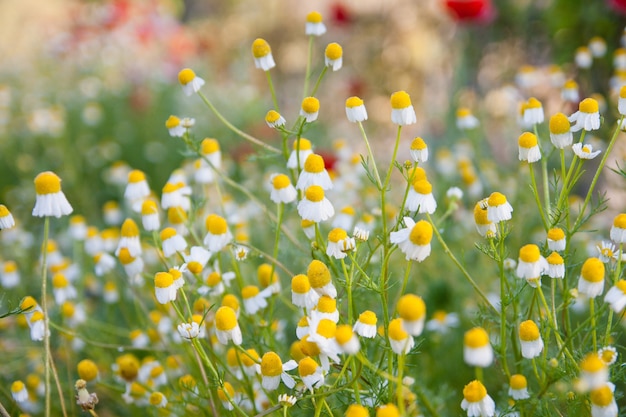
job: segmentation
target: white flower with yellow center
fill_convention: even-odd
[[[620,213],[615,217],[612,225],[610,231],[610,237],[612,241],[618,244],[626,243],[626,213]]]
[[[527,381],[526,377],[520,374],[515,374],[510,376],[508,395],[515,400],[522,400],[530,398],[530,395],[527,388]]]
[[[399,355],[406,354],[410,352],[414,345],[414,340],[412,336],[406,331],[403,323],[403,319],[397,318],[390,321],[388,329],[388,335],[391,347],[393,352]]]
[[[582,360],[580,364],[580,375],[582,384],[582,388],[594,390],[601,387],[607,383],[609,379],[609,370],[607,365],[598,355],[596,351],[592,353],[588,353]]]
[[[176,286],[174,283],[174,277],[168,272],[157,272],[154,277],[155,289],[155,294],[157,301],[161,304],[167,304],[168,302],[176,300]]]
[[[538,161],[541,159],[541,155],[538,143],[537,137],[532,133],[528,132],[524,132],[518,139],[518,155],[520,161],[525,161],[529,163],[533,163]]]
[[[278,355],[274,352],[269,352],[265,353],[261,359],[260,368],[260,373],[262,377],[262,386],[265,390],[270,391],[277,389],[281,381],[290,389],[295,386],[295,380],[285,372],[295,369],[297,365],[296,361],[290,360],[284,364]]]
[[[343,50],[341,46],[337,43],[331,43],[327,45],[325,52],[325,66],[330,68],[334,71],[338,71],[342,66],[342,62]]]
[[[203,79],[197,76],[194,71],[188,68],[185,68],[179,72],[178,77],[180,83],[182,87],[184,93],[188,96],[192,95],[193,93],[197,93],[200,89],[205,83]]]
[[[151,199],[147,199],[142,202],[140,214],[141,214],[142,223],[144,230],[150,232],[157,231],[161,225],[157,203]]]
[[[324,378],[323,371],[319,364],[315,360],[308,356],[300,360],[298,364],[298,372],[300,377],[306,388],[313,392],[314,389],[319,387],[324,384]]]
[[[488,209],[481,204],[479,201],[474,208],[474,217],[476,229],[481,236],[486,237],[495,237],[497,232],[496,224],[488,220]]]
[[[562,113],[557,113],[550,118],[549,125],[550,139],[555,148],[560,149],[564,149],[572,145],[573,137],[571,130],[571,126],[567,116]]]
[[[498,223],[505,220],[509,220],[512,218],[512,214],[513,209],[509,202],[507,201],[506,196],[498,192],[493,192],[487,200],[487,219],[494,223]]]
[[[616,417],[619,412],[614,395],[614,391],[615,387],[613,383],[607,382],[607,383],[595,389],[590,392],[591,410],[591,417]]]
[[[28,400],[28,392],[25,385],[22,381],[18,380],[11,383],[11,394],[15,402],[22,403]]]
[[[346,114],[347,120],[353,123],[362,122],[368,119],[368,115],[362,99],[356,96],[352,96],[347,99],[345,103]]]
[[[423,332],[426,315],[426,306],[422,298],[413,294],[404,294],[398,301],[397,307],[398,315],[403,319],[402,323],[406,331],[413,336],[419,336]]]
[[[15,222],[13,217],[11,213],[5,205],[0,204],[0,230],[12,228],[15,226]]]
[[[184,237],[178,234],[174,228],[170,227],[161,230],[160,236],[162,243],[163,256],[168,257],[180,252],[184,251],[187,247],[187,243]]]
[[[215,214],[210,214],[206,217],[205,224],[207,231],[203,242],[209,251],[214,253],[220,251],[231,242],[233,237],[224,218]]]
[[[434,213],[437,207],[436,201],[432,193],[432,185],[428,180],[424,179],[414,180],[409,190],[406,201],[406,208],[410,211],[421,213],[426,213],[430,214]]]
[[[316,320],[327,319],[337,323],[339,319],[339,312],[337,308],[337,303],[336,299],[331,297],[327,295],[321,295],[316,306],[310,313],[311,319]]]
[[[374,338],[377,334],[377,316],[373,311],[367,310],[359,314],[358,319],[354,325],[353,329],[356,333],[362,337],[369,338]]]
[[[285,118],[276,111],[274,110],[270,110],[266,113],[265,120],[267,125],[271,128],[276,128],[283,127],[286,123],[286,122]]]
[[[613,365],[617,360],[618,354],[616,348],[612,346],[605,346],[598,351],[598,355],[603,362],[608,366]]]
[[[144,263],[141,257],[133,257],[129,252],[128,248],[122,248],[119,253],[118,259],[124,268],[127,275],[132,279],[134,283],[138,283],[137,278],[142,272],[144,268]]]
[[[464,360],[467,365],[485,368],[492,364],[494,357],[493,350],[489,340],[488,332],[481,327],[476,327],[467,331],[464,336],[464,348],[463,352]]]
[[[3,288],[8,289],[16,287],[20,284],[20,273],[18,267],[18,265],[15,261],[9,260],[4,262],[0,268],[0,283]],[[115,262],[113,259],[113,265]]]
[[[200,275],[210,258],[211,252],[200,246],[194,246],[190,248],[189,254],[183,254],[183,257],[186,264],[186,269],[191,273],[195,275]]]
[[[565,274],[565,268],[564,261],[560,254],[556,252],[552,252],[546,259],[547,265],[547,271],[543,271],[551,278],[555,278],[559,279],[564,278]]]
[[[604,289],[605,265],[599,258],[592,257],[587,259],[583,264],[578,283],[578,291],[580,294],[584,294],[591,298],[601,295]]]
[[[293,201],[297,198],[297,192],[295,188],[292,184],[288,176],[284,174],[275,174],[270,177],[270,180],[272,187],[270,194],[270,199],[277,204],[282,203],[289,203]]]
[[[303,138],[298,139],[294,140],[292,148],[293,149],[289,156],[287,163],[287,168],[294,169],[301,169],[309,155],[313,153],[310,140]]]
[[[462,107],[457,110],[456,115],[456,126],[461,130],[467,130],[474,129],[479,126],[479,120],[472,114],[470,109]]]
[[[165,126],[168,130],[170,136],[175,137],[182,137],[185,133],[187,129],[183,125],[182,121],[178,116],[170,115],[166,121]]]
[[[345,324],[337,326],[335,336],[336,341],[342,352],[346,354],[353,355],[358,353],[360,349],[360,343],[358,338],[352,327]]]
[[[191,188],[183,182],[167,182],[162,190],[161,203],[161,209],[168,209],[172,207],[182,207],[183,211],[188,211],[191,205],[190,198],[191,192]]]
[[[124,198],[130,203],[133,211],[140,212],[144,201],[150,194],[150,189],[144,173],[139,170],[131,170],[128,175],[128,179],[124,194]]]
[[[572,148],[576,156],[577,156],[581,159],[589,160],[594,158],[600,154],[602,150],[593,151],[593,147],[591,144],[575,143]]]
[[[316,223],[327,220],[334,215],[335,212],[332,203],[325,197],[323,188],[318,185],[312,185],[307,187],[304,193],[304,198],[300,200],[297,207],[298,213],[303,220],[311,221]]]
[[[197,338],[200,332],[199,325],[194,321],[188,323],[182,323],[177,326],[177,329],[180,335],[183,339],[190,340]]]
[[[297,324],[296,329],[296,335],[299,340],[300,340],[306,337],[308,338],[309,332],[310,329],[308,316],[304,315],[306,316],[301,317]]]
[[[542,273],[548,269],[547,261],[542,257],[538,246],[534,244],[528,244],[519,249],[519,257],[516,272],[518,278],[526,279],[532,285],[530,281],[539,279]]]
[[[73,209],[61,189],[61,179],[54,173],[50,171],[46,171],[37,175],[34,181],[36,194],[36,201],[31,215],[38,217],[48,217],[53,216],[58,218],[72,213]]]
[[[431,243],[433,232],[432,225],[425,220],[421,220],[416,223],[411,217],[404,217],[404,223],[406,227],[396,232],[391,232],[390,237],[390,242],[398,245],[401,251],[405,254],[406,260],[412,260],[421,262],[429,256],[431,251]]]
[[[241,292],[243,300],[245,310],[249,315],[253,315],[268,306],[267,300],[272,294],[270,288],[265,288],[262,292],[258,287],[254,285],[249,285],[242,288]]]
[[[434,331],[440,333],[447,333],[452,327],[457,327],[459,323],[459,319],[458,314],[454,313],[453,312],[449,313],[444,310],[438,310],[433,313],[432,319],[426,323],[426,329],[430,331]]]
[[[305,34],[311,36],[320,36],[326,33],[326,27],[323,21],[322,16],[318,11],[313,11],[308,14],[306,18],[305,29]]]
[[[52,278],[53,293],[55,298],[55,302],[60,305],[66,301],[77,297],[77,292],[74,286],[71,284],[63,273],[55,273]]]
[[[579,110],[570,116],[569,120],[573,125],[570,131],[575,132],[583,129],[587,131],[590,131],[599,129],[601,121],[599,111],[599,104],[594,98],[587,98],[579,103]]]
[[[480,381],[474,380],[465,386],[463,390],[463,399],[461,403],[461,408],[467,411],[468,417],[491,417],[495,415],[495,403],[491,397],[489,396],[485,387]]]
[[[30,317],[28,323],[30,328],[30,332],[31,340],[36,341],[40,341],[44,339],[45,329],[45,317],[42,311],[34,311]],[[50,333],[48,329],[48,335]]]
[[[227,345],[229,340],[232,340],[233,344],[237,345],[241,345],[242,341],[242,334],[237,320],[237,316],[235,310],[228,306],[222,306],[216,311],[214,320],[215,326],[215,331],[219,342],[224,345]]]
[[[609,304],[614,311],[618,314],[620,314],[626,306],[626,280],[621,279],[616,282],[614,286],[610,288],[604,298],[604,301]]]
[[[316,306],[320,296],[311,286],[308,277],[303,274],[299,274],[292,277],[291,283],[292,303],[296,306],[310,310]]]
[[[618,255],[615,251],[615,246],[612,242],[603,241],[599,244],[595,246],[598,252],[598,257],[602,262],[607,263],[614,259],[616,259]]]
[[[252,45],[252,52],[254,60],[255,67],[264,71],[267,71],[276,66],[275,62],[273,58],[270,46],[265,40],[261,38],[256,38]]]
[[[410,153],[413,160],[418,163],[423,163],[427,161],[429,154],[427,145],[425,141],[420,137],[416,137],[412,142],[410,148]]]
[[[303,169],[300,174],[296,185],[296,189],[303,190],[312,185],[317,185],[326,190],[332,189],[333,187],[332,181],[325,167],[324,159],[318,154],[310,153],[304,162]]]
[[[300,111],[299,115],[305,118],[306,123],[311,123],[317,119],[319,114],[320,104],[318,99],[314,97],[305,97],[302,102]]]
[[[581,46],[576,49],[575,54],[574,60],[576,64],[579,68],[586,69],[590,68],[593,62],[593,57],[590,50],[587,46]]]
[[[392,94],[390,99],[392,108],[391,117],[392,122],[400,126],[408,125],[416,123],[417,121],[416,115],[413,107],[411,101],[409,94],[404,91],[399,91]]]
[[[566,244],[566,239],[565,232],[560,228],[556,227],[548,230],[547,235],[547,241],[548,249],[552,251],[561,251],[565,250]]]
[[[539,356],[543,350],[544,344],[537,326],[532,320],[527,320],[519,324],[519,335],[521,351],[523,357],[529,359]]]
[[[347,256],[347,252],[355,248],[355,243],[354,238],[349,237],[344,229],[338,228],[334,228],[329,232],[328,237],[328,242],[327,246],[326,253],[329,257],[337,259],[342,259]]]
[[[312,260],[307,269],[307,275],[312,289],[317,292],[320,296],[325,295],[331,298],[337,298],[337,290],[332,282],[330,272],[327,266],[322,262],[318,260]]]
[[[544,115],[542,105],[540,101],[531,96],[524,107],[524,111],[522,115],[525,125],[531,126],[537,124],[544,122]]]

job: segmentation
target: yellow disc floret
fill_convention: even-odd
[[[167,227],[161,231],[160,236],[161,240],[164,241],[168,239],[177,235],[176,229],[175,229],[171,227]]]
[[[512,389],[517,390],[523,389],[527,388],[527,381],[526,377],[520,374],[513,374],[515,375],[511,375],[509,384]]]
[[[120,375],[123,379],[129,382],[134,380],[137,377],[140,365],[139,360],[132,354],[124,354],[116,359],[116,363],[118,367]]]
[[[463,395],[465,400],[471,403],[479,402],[480,401],[487,396],[487,391],[483,384],[479,380],[474,380],[465,386],[463,390]]]
[[[131,183],[139,183],[137,182],[145,181],[146,179],[144,172],[143,172],[139,170],[133,170],[129,172],[128,177],[128,182]]]
[[[165,125],[167,129],[171,129],[176,127],[179,126],[181,121],[179,120],[181,119],[176,116],[172,115],[170,115],[167,120],[166,119]]]
[[[313,12],[308,13],[306,19],[307,22],[310,23],[321,23],[322,21],[322,16],[319,12],[315,11],[311,11]]]
[[[313,97],[307,97],[303,99],[301,107],[304,112],[309,113],[315,113],[319,111],[320,105],[319,101],[317,98]]]
[[[410,97],[408,93],[404,91],[399,91],[391,94],[391,107],[394,109],[404,109],[411,106],[411,101]]]
[[[560,265],[564,263],[564,261],[561,255],[556,252],[552,252],[546,259],[549,264],[552,265]]]
[[[317,334],[327,339],[335,337],[336,331],[336,323],[329,319],[321,319],[318,324],[316,331]]]
[[[595,353],[590,353],[586,355],[583,359],[580,364],[580,370],[590,373],[594,373],[603,370],[607,367],[606,363]]]
[[[319,366],[315,360],[308,356],[299,361],[298,366],[298,370],[300,377],[303,377],[311,375],[315,373]]]
[[[220,150],[219,142],[215,139],[211,138],[204,138],[201,144],[201,153],[205,155],[207,155],[211,154]]]
[[[328,44],[325,51],[325,55],[328,59],[333,60],[335,60],[341,58],[342,56],[343,51],[341,46],[337,43],[332,43]]]
[[[226,220],[222,217],[216,214],[210,214],[206,217],[205,224],[207,229],[210,234],[215,235],[221,235],[227,232],[227,225]]]
[[[11,391],[14,393],[18,393],[24,390],[25,389],[25,385],[22,381],[18,380],[16,381],[14,381],[11,385]]]
[[[348,237],[347,233],[344,229],[340,228],[334,228],[329,232],[328,236],[328,240],[331,242],[336,243],[344,240]]]
[[[302,151],[305,150],[311,150],[311,143],[308,139],[304,138],[300,138],[300,140],[294,140],[292,147],[294,150],[298,150]]]
[[[129,248],[121,248],[119,252],[118,257],[119,261],[124,265],[128,265],[135,261],[136,257],[135,259],[130,253],[128,249]]]
[[[402,323],[402,318],[397,318],[392,320],[389,324],[388,332],[389,338],[395,341],[401,341],[406,339],[410,336],[404,329]]]
[[[432,186],[430,182],[425,179],[420,180],[414,181],[412,185],[415,192],[419,193],[417,194],[427,195],[432,193]]]
[[[432,225],[428,222],[424,220],[420,220],[413,227],[410,233],[409,238],[412,243],[419,246],[422,246],[430,243],[432,239],[433,231]]]
[[[412,294],[404,294],[399,300],[397,306],[397,310],[400,317],[409,322],[418,320],[424,318],[426,313],[426,306],[422,298],[416,295]]]
[[[614,227],[622,229],[626,229],[626,213],[620,213],[614,218],[613,225]]]
[[[193,70],[189,69],[190,68],[185,68],[179,72],[178,77],[180,84],[185,85],[186,85],[192,81],[196,78],[196,75]]]
[[[533,97],[529,98],[526,104],[526,108],[528,109],[539,108],[543,107],[540,101]]]
[[[605,385],[601,387],[596,389],[595,389],[590,392],[590,399],[593,405],[601,407],[606,407],[612,403],[614,399],[614,395],[609,386]]]
[[[522,341],[534,341],[539,339],[540,335],[539,330],[536,324],[531,320],[527,320],[519,324],[519,336]]]
[[[592,98],[585,98],[584,100],[579,103],[579,110],[580,112],[590,114],[599,112],[599,106],[598,101]]]
[[[364,103],[362,99],[356,96],[351,96],[353,97],[350,97],[346,100],[345,105],[348,108],[354,108],[359,106],[364,105]]]
[[[223,306],[216,311],[215,316],[215,325],[218,330],[223,331],[228,331],[234,329],[237,325],[237,319],[235,311],[231,307]]]
[[[141,211],[142,216],[144,216],[158,213],[158,207],[155,201],[149,199],[145,199],[142,204]]]
[[[326,295],[322,295],[318,301],[317,308],[316,306],[318,312],[325,313],[332,313],[336,311],[337,311],[337,303],[336,299],[333,298]]]
[[[549,125],[549,129],[550,133],[555,134],[563,134],[569,132],[571,125],[566,115],[560,112],[555,114],[550,118]]]
[[[52,279],[52,284],[54,288],[64,288],[68,286],[69,282],[63,273],[55,273]]]
[[[129,218],[123,222],[123,223],[121,227],[121,236],[124,237],[138,237],[139,235],[139,229],[135,221]]]
[[[605,272],[605,267],[603,262],[598,258],[593,257],[587,259],[584,263],[581,270],[581,275],[586,281],[596,283],[600,282],[604,280]]]
[[[261,374],[264,376],[270,376],[268,377],[279,376],[282,372],[282,362],[279,356],[275,353],[270,351],[264,354],[261,360]]]
[[[306,199],[312,202],[319,202],[323,201],[324,197],[324,191],[322,187],[317,185],[314,185],[310,186],[306,189],[305,194]]]
[[[174,282],[174,278],[170,273],[166,272],[157,272],[155,275],[154,279],[155,283],[155,287],[160,288],[166,288],[170,287],[173,283]]]
[[[343,345],[347,343],[354,337],[354,333],[352,327],[348,325],[343,324],[345,325],[340,325],[336,327],[335,338],[337,342],[341,345]]]
[[[223,388],[219,387],[217,391],[219,399],[224,402],[231,401],[228,399],[232,399],[234,397],[235,393],[233,386],[228,382],[224,382]]]
[[[250,285],[243,287],[241,291],[242,297],[245,300],[252,298],[259,294],[260,291],[258,287],[254,285]]]
[[[41,173],[36,176],[34,181],[36,193],[39,195],[53,194],[61,191],[61,179],[54,173],[50,171],[46,171]]]
[[[538,145],[537,136],[532,133],[528,132],[524,132],[520,136],[518,140],[518,145],[523,148],[531,148]]]
[[[291,288],[294,293],[301,294],[305,294],[310,291],[311,287],[309,280],[307,276],[303,274],[298,274],[293,277],[291,283]]]
[[[565,238],[565,234],[562,228],[550,228],[547,234],[547,238],[554,241],[558,241],[563,239]]]
[[[507,201],[506,197],[502,194],[498,192],[494,192],[489,196],[488,201],[488,205],[492,207],[496,207],[505,204]]]
[[[284,174],[278,174],[273,177],[272,182],[273,187],[278,190],[283,189],[287,187],[291,184],[291,182],[288,176]]]
[[[529,263],[533,263],[539,261],[541,254],[538,246],[534,244],[528,244],[521,247],[519,253],[519,257],[521,261]]]
[[[270,54],[271,53],[271,49],[269,44],[265,40],[261,38],[256,38],[252,45],[252,52],[254,57],[257,58],[261,58],[266,56]]]
[[[481,348],[487,346],[489,343],[489,337],[485,329],[481,327],[474,327],[466,332],[464,336],[464,346],[472,348]]]
[[[621,279],[617,281],[615,285],[618,289],[622,291],[622,293],[626,294],[626,280]]]
[[[474,219],[476,224],[481,225],[487,225],[491,223],[488,219],[488,214],[487,210],[483,208],[480,203],[475,204],[474,211]]]
[[[412,150],[422,150],[427,148],[427,146],[424,140],[420,137],[416,137],[412,142],[410,148]]]
[[[331,281],[331,277],[330,272],[327,266],[322,262],[318,260],[312,260],[307,269],[307,276],[309,280],[310,284],[312,288],[321,288],[330,283]]]
[[[269,110],[266,114],[265,118],[266,122],[270,123],[274,123],[278,121],[279,120],[281,116],[277,111],[273,110]]]
[[[304,165],[304,170],[309,173],[320,173],[324,171],[325,167],[323,157],[317,154],[310,154],[307,158]]]
[[[96,364],[92,360],[88,359],[82,359],[77,365],[77,371],[80,378],[86,381],[91,381],[95,379],[98,375],[98,369]]]

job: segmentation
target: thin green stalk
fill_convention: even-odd
[[[44,318],[44,373],[45,395],[45,416],[50,417],[51,411],[51,399],[50,376],[50,363],[51,357],[50,344],[49,325],[47,305],[47,258],[48,250],[49,228],[49,217],[44,217],[44,231],[42,249],[42,270],[41,274],[42,278],[41,293],[41,302]]]
[[[308,96],[308,87],[310,75],[312,55],[313,49],[314,36],[310,34],[309,38],[308,49],[307,57],[306,66],[304,81],[303,98]]]
[[[548,178],[547,162],[548,162],[546,157],[542,157],[541,162],[542,175],[545,210],[549,218],[551,213],[551,209],[550,192]],[[539,135],[536,123],[533,127],[534,129],[534,133],[537,138],[539,143]],[[545,230],[548,230],[547,225]]]
[[[595,314],[595,298],[590,296],[589,300],[589,304],[591,324],[591,328],[592,332],[591,334],[593,347],[593,351],[597,353],[597,331],[596,326],[597,326]]]
[[[498,261],[500,280],[500,354],[504,372],[506,376],[510,379],[510,373],[508,365],[507,357],[506,342],[507,338],[506,329],[507,325],[506,308],[507,303],[505,303],[507,296],[506,290],[508,285],[504,271],[504,242],[505,236],[503,232],[503,227],[502,225],[500,235]]]
[[[352,274],[348,273],[344,259],[340,259],[342,269],[346,282],[346,288],[348,300],[348,323],[353,323],[353,305],[352,282]]]
[[[372,150],[370,146],[368,138],[363,126],[362,122],[358,122],[359,128],[365,142],[368,153],[369,161],[370,159],[376,178],[377,182],[377,186],[381,191],[382,187],[382,183],[373,154]]]
[[[397,364],[398,379],[398,383],[396,386],[396,395],[400,413],[401,416],[405,415],[404,387],[403,380],[403,374],[405,354],[401,353],[398,357]]]
[[[483,368],[478,366],[475,366],[475,376],[476,380],[481,381],[479,382],[484,382]]]
[[[222,123],[228,127],[232,131],[239,136],[248,141],[252,143],[265,149],[270,152],[279,154],[283,153],[279,149],[267,144],[260,140],[242,131],[235,126],[226,119],[214,106],[207,98],[201,91],[197,93],[202,100]]]
[[[276,112],[280,113],[280,111],[276,94],[273,84],[270,72],[269,70],[265,71],[265,72],[271,94],[274,107]]]
[[[612,281],[612,285],[616,284],[621,274],[621,265],[623,249],[623,243],[620,243],[619,248],[617,259],[617,263]],[[604,342],[604,346],[608,346],[610,343],[610,336],[612,324],[613,315],[614,311],[610,307],[608,315],[607,326],[605,332]]]
[[[321,72],[311,93],[311,96],[315,96],[316,93],[320,85],[322,80],[328,69],[327,65],[326,67],[325,65]]]
[[[537,186],[533,168],[533,164],[528,163],[529,168],[532,187],[534,197],[537,205],[544,229],[547,231],[548,229],[548,223],[540,200]]]
[[[552,316],[554,328],[555,331],[558,332],[558,324],[556,312],[556,282],[554,278],[551,278],[551,298]]]

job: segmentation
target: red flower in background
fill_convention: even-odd
[[[466,22],[487,23],[494,19],[495,14],[495,10],[490,0],[444,0],[444,4],[446,8],[455,19],[460,22]]]
[[[339,2],[335,2],[330,5],[330,15],[333,22],[337,25],[346,25],[352,22],[352,14],[350,10],[343,3]]]
[[[626,14],[626,0],[607,0],[607,3],[610,8],[615,11],[622,14]]]

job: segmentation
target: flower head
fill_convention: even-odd
[[[216,214],[210,214],[206,218],[205,225],[207,229],[207,233],[204,239],[204,243],[210,252],[218,252],[230,243],[233,237],[231,232],[229,230],[226,220],[222,217]]]
[[[586,159],[586,160],[594,158],[601,153],[601,150],[592,151],[594,150],[591,144],[584,144],[579,142],[571,146],[575,154],[581,159]]]
[[[571,126],[567,116],[562,113],[557,113],[550,117],[549,126],[550,138],[553,145],[558,149],[563,149],[570,146],[573,140],[573,136],[571,130],[570,131]]]
[[[183,91],[188,97],[194,93],[198,92],[201,87],[205,84],[204,80],[196,75],[194,71],[188,68],[185,68],[179,72],[178,77],[180,83],[183,89]]]
[[[587,131],[597,130],[600,126],[599,104],[594,98],[587,98],[579,103],[579,110],[569,117],[569,121],[575,124],[571,127],[571,131],[575,132],[583,129]]]
[[[276,111],[274,110],[269,110],[265,116],[265,120],[268,126],[272,128],[275,128],[284,126],[286,122],[285,118]]]
[[[347,252],[355,248],[355,243],[354,238],[348,236],[346,230],[339,228],[334,228],[329,232],[328,237],[328,243],[326,253],[327,255],[336,259],[342,259],[347,256]]]
[[[297,198],[297,193],[296,188],[292,185],[291,181],[287,175],[283,174],[276,174],[271,176],[271,182],[272,188],[270,194],[270,198],[273,202],[278,203],[289,203],[293,201]]]
[[[426,316],[426,306],[422,298],[413,294],[405,294],[398,300],[397,309],[399,315],[403,320],[402,324],[405,330],[412,336],[418,336],[422,333]]]
[[[304,198],[299,202],[297,207],[300,217],[304,220],[308,220],[316,223],[327,220],[334,215],[335,212],[332,203],[325,197],[323,188],[318,185],[312,185],[305,189]]]
[[[397,244],[400,249],[405,255],[407,260],[414,260],[420,263],[430,255],[431,247],[430,243],[432,239],[433,231],[432,225],[425,220],[421,220],[416,223],[411,217],[404,217],[404,223],[406,227],[396,232],[391,232],[390,237],[390,242]]]
[[[608,303],[611,307],[617,314],[621,313],[626,305],[626,280],[621,279],[616,282],[614,286],[609,289],[605,296],[604,301]]]
[[[416,137],[412,142],[410,148],[410,153],[412,158],[415,162],[422,163],[427,162],[429,154],[428,151],[428,147],[425,141],[420,137]]]
[[[320,104],[318,99],[314,97],[305,97],[302,102],[300,112],[300,116],[304,117],[307,123],[311,123],[317,119],[320,107]]]
[[[565,275],[565,268],[564,261],[561,255],[557,252],[553,252],[546,258],[547,266],[547,275],[551,278],[563,278]]]
[[[608,381],[609,375],[608,365],[598,356],[597,352],[589,353],[582,359],[580,364],[581,378],[585,388],[593,390],[605,385]]]
[[[487,201],[487,219],[492,222],[495,223],[506,220],[510,220],[512,217],[511,213],[514,210],[504,195],[498,192],[493,192],[489,197]]]
[[[470,130],[475,128],[479,126],[479,121],[472,113],[470,109],[465,107],[460,107],[462,108],[457,109],[456,116],[456,125],[459,129],[464,130]]]
[[[399,91],[391,94],[391,108],[392,106],[391,118],[392,122],[400,126],[413,124],[417,122],[416,116],[409,94],[404,91]]]
[[[406,206],[408,210],[417,212],[418,213],[424,213],[433,214],[437,207],[437,203],[432,193],[432,185],[428,180],[424,179],[413,180],[412,186],[409,189],[406,202]]]
[[[301,171],[296,184],[296,188],[300,190],[304,190],[308,187],[314,185],[320,186],[323,190],[328,190],[333,188],[332,181],[328,172],[325,167],[325,163],[322,156],[311,152],[304,161],[303,170]]]
[[[252,52],[254,59],[255,67],[264,71],[267,71],[276,66],[275,62],[273,58],[270,46],[265,40],[261,38],[256,38],[252,45]]]
[[[310,310],[317,305],[320,295],[311,287],[308,276],[303,274],[298,274],[293,277],[291,283],[292,303],[296,306]]]
[[[483,367],[484,368],[490,366],[493,361],[493,350],[490,344],[488,335],[485,329],[481,327],[476,327],[467,331],[464,336],[464,361],[471,366]]]
[[[614,392],[615,386],[611,383],[606,383],[601,386],[592,390],[590,393],[591,409],[591,417],[614,417],[618,415],[618,408],[614,396]]]
[[[297,368],[297,364],[293,359],[284,364],[278,355],[274,352],[271,351],[264,354],[261,359],[260,367],[260,371],[262,378],[262,385],[265,390],[272,391],[277,389],[282,378],[283,383],[289,388],[293,388],[295,385],[295,380],[285,372]]]
[[[320,296],[325,295],[329,296],[331,298],[337,298],[337,291],[332,282],[330,272],[327,266],[322,262],[318,260],[312,260],[307,269],[307,275],[312,289],[316,291]]]
[[[534,244],[528,244],[520,248],[517,268],[516,273],[519,278],[530,280],[538,279],[541,275],[543,271],[547,270],[547,266],[545,258],[542,257],[538,246]]]
[[[552,251],[561,251],[565,250],[566,244],[566,238],[565,233],[562,228],[555,227],[548,230],[547,235],[547,239],[548,249]]]
[[[544,344],[537,326],[532,320],[527,320],[519,324],[519,336],[522,356],[525,358],[530,359],[534,358],[541,354]]]
[[[527,387],[527,380],[525,376],[520,374],[511,375],[509,382],[509,388],[508,392],[509,396],[515,400],[521,400],[530,398]]]
[[[308,389],[312,391],[316,388],[324,384],[323,370],[315,360],[308,356],[300,360],[298,364],[298,372],[301,379],[304,384]]]
[[[293,150],[290,154],[287,163],[287,168],[294,169],[301,169],[309,155],[313,153],[311,146],[311,142],[307,139],[301,138],[294,140],[293,145]]]
[[[388,329],[388,335],[391,347],[394,353],[399,355],[406,354],[410,352],[414,345],[414,339],[405,329],[402,318],[397,318],[390,321]]]
[[[242,334],[238,324],[236,312],[233,308],[226,306],[222,306],[216,311],[214,320],[215,324],[216,335],[220,343],[226,345],[230,339],[236,345],[241,345],[242,341]]]
[[[36,201],[31,215],[38,217],[48,217],[53,216],[58,218],[72,213],[73,209],[61,189],[61,179],[54,173],[50,171],[46,171],[37,175],[34,181],[36,194]]]
[[[180,118],[171,114],[165,122],[165,126],[168,130],[171,137],[181,137],[186,133],[186,128],[184,127]]]
[[[592,298],[601,295],[604,289],[605,265],[599,258],[592,257],[587,259],[583,264],[580,277],[578,283],[578,292]]]
[[[467,412],[468,417],[490,417],[495,415],[495,403],[491,397],[489,396],[485,387],[480,381],[474,380],[465,386],[463,390],[463,399],[460,407]]]
[[[11,213],[5,205],[0,204],[0,230],[7,229],[11,228],[15,226],[15,222],[13,217]]]
[[[367,310],[360,314],[356,323],[354,324],[353,329],[356,333],[362,337],[369,338],[374,338],[377,333],[377,316],[373,311]]]
[[[541,159],[541,155],[538,143],[537,137],[532,133],[528,132],[524,132],[518,139],[519,159],[521,161],[526,161],[530,163],[536,162]]]
[[[306,18],[305,29],[305,34],[312,36],[320,36],[326,33],[326,27],[323,21],[322,16],[318,11],[313,11],[308,14]]]
[[[341,46],[337,43],[331,43],[327,45],[325,52],[325,65],[330,68],[334,71],[341,69],[342,65],[343,50]]]
[[[610,230],[610,236],[611,240],[617,244],[626,243],[626,213],[620,213],[614,218],[612,226]]]
[[[484,206],[481,202],[477,202],[474,208],[474,219],[477,231],[481,236],[486,237],[495,237],[497,231],[496,224],[492,222],[488,219],[488,210],[485,203]]]

